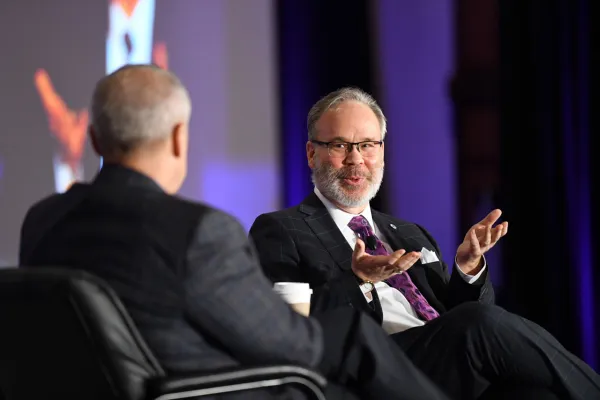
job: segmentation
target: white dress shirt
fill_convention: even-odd
[[[389,334],[400,332],[415,327],[423,325],[425,321],[421,320],[418,316],[416,312],[402,293],[384,282],[377,282],[375,286],[381,305],[383,313],[383,318],[382,327]],[[314,192],[323,203],[337,226],[338,227],[352,249],[354,249],[356,242],[356,234],[348,225],[351,219],[356,215],[345,212],[334,205],[315,187]],[[383,243],[387,250],[391,253],[393,251],[373,220],[370,205],[367,205],[365,209],[359,215],[364,216],[373,228],[375,234]],[[473,276],[468,275],[461,271],[455,263],[455,267],[460,275],[466,282],[471,283],[475,282],[485,270],[486,264],[477,275]],[[372,300],[365,294],[365,299],[369,302]]]

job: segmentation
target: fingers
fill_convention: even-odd
[[[497,242],[503,235],[503,225],[498,225],[498,226],[493,229],[492,228],[491,243],[493,244]]]
[[[411,252],[404,255],[394,264],[392,269],[394,273],[402,273],[410,268],[419,260],[421,256],[421,252]]]
[[[491,226],[499,219],[502,214],[502,212],[500,209],[496,209],[492,211],[477,225]]]
[[[496,223],[502,214],[501,209],[495,209],[488,214],[483,220],[473,226],[470,231],[467,232],[466,239],[472,242],[472,231],[475,231],[475,236],[479,239],[478,242],[480,247],[493,246],[494,243],[507,233],[508,227],[508,222],[505,221],[493,228],[494,223]]]
[[[389,255],[381,256],[368,255],[365,251],[365,245],[361,240],[357,240],[353,255],[352,269],[356,275],[363,279],[370,280],[376,282],[384,280],[396,274],[402,273],[410,268],[420,259],[421,253],[416,251],[408,253],[403,249],[397,251]]]
[[[353,268],[355,268],[366,272],[370,270],[380,269],[384,269],[394,265],[402,256],[405,252],[405,250],[399,250],[389,255],[369,255],[365,250],[365,245],[363,241],[358,238],[353,253]]]
[[[366,253],[364,241],[357,239],[357,241],[353,252],[352,265],[353,272],[359,277],[364,280],[370,280],[376,282],[386,279],[394,273],[395,265],[398,261],[405,254],[405,250],[399,250],[389,255],[370,255]]]
[[[357,238],[355,246],[353,253],[353,259],[356,260],[360,259],[365,253],[365,243],[359,238]]]
[[[492,247],[504,236],[505,236],[508,230],[508,222],[505,221],[489,231],[490,233],[486,234],[486,239],[483,247],[487,250]],[[489,237],[491,233],[491,238]]]
[[[374,256],[370,256],[365,260],[364,264],[371,268],[376,269],[383,269],[383,270],[391,268],[393,270],[396,266],[400,260],[402,260],[405,256],[406,251],[403,248],[389,255]]]
[[[485,235],[483,244],[484,245],[480,247],[489,247],[492,242],[492,230],[491,226],[489,226],[486,228]]]
[[[507,234],[508,230],[508,221],[507,223],[506,221],[499,225],[495,228],[496,230],[495,234],[496,234],[495,238],[493,239],[493,243],[497,242],[498,240]]]
[[[469,235],[469,240],[471,247],[471,249],[473,249],[475,253],[479,253],[481,250],[479,240],[477,236],[476,231],[475,229],[471,229],[468,235]]]
[[[388,256],[389,258],[387,265],[389,266],[393,266],[394,265],[403,257],[407,250],[401,249],[399,250],[398,250]]]
[[[505,235],[506,235],[508,228],[508,222],[503,222],[503,223],[495,227],[492,231],[492,245],[496,243],[499,239]]]

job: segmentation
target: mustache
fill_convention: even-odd
[[[352,177],[358,177],[367,178],[371,177],[371,173],[360,168],[345,168],[347,169],[343,169],[336,171],[336,177],[342,179]]]

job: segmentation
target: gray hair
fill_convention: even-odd
[[[307,122],[308,140],[315,140],[317,134],[316,125],[320,118],[329,110],[346,101],[355,101],[366,105],[373,111],[379,121],[381,129],[381,138],[384,139],[387,131],[387,122],[383,111],[372,96],[359,88],[351,87],[344,87],[328,94],[315,103],[308,113]]]
[[[172,73],[152,65],[127,65],[104,77],[97,84],[93,94],[91,110],[91,124],[94,129],[96,142],[102,155],[114,155],[126,153],[140,145],[166,138],[177,123],[187,123],[191,115],[191,102],[188,92],[179,79]]]

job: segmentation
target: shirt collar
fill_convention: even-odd
[[[342,210],[336,206],[330,201],[315,187],[314,192],[317,196],[322,202],[325,206],[330,215],[340,230],[349,229],[348,224],[350,221],[356,214],[347,213],[346,211]],[[365,217],[373,229],[375,225],[372,218],[372,214],[370,204],[367,204],[366,208],[359,214]]]

